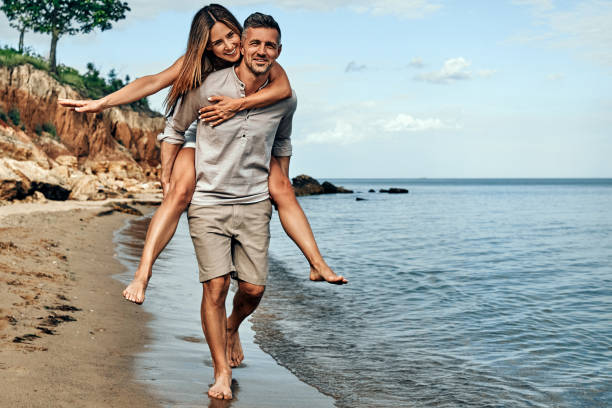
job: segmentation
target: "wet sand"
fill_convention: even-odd
[[[330,408],[334,406],[334,400],[301,381],[287,369],[278,365],[272,357],[262,351],[255,343],[251,322],[247,318],[239,330],[246,359],[242,366],[233,370],[233,386],[234,398],[231,402],[209,399],[205,392],[213,381],[213,371],[211,357],[201,329],[199,312],[202,288],[198,281],[197,266],[185,216],[181,217],[175,236],[156,263],[143,308],[151,313],[152,318],[146,325],[151,328],[150,339],[144,351],[135,356],[136,379],[147,385],[147,389],[156,395],[164,406],[188,408],[203,407],[260,408]],[[115,237],[117,256],[127,267],[126,272],[116,277],[127,283],[132,275],[127,271],[134,269],[141,253],[143,240],[149,221],[148,217],[132,219]],[[234,295],[235,285],[233,285],[226,303],[227,312],[231,311],[231,300]]]
[[[100,203],[51,202],[47,204],[22,204],[0,207],[0,392],[3,406],[35,407],[50,406],[108,407],[115,406],[155,407],[161,405],[147,391],[145,386],[134,381],[133,356],[142,350],[150,335],[146,325],[150,317],[141,307],[127,307],[120,294],[124,285],[111,277],[125,269],[114,257],[113,232],[122,226],[129,215],[118,213],[100,217],[95,215],[103,209]]]
[[[149,221],[137,216],[115,212],[101,217],[97,214],[108,210],[107,202],[50,202],[33,204],[19,204],[0,207],[0,393],[3,406],[34,407],[112,407],[123,406],[146,407],[174,406],[191,407],[333,407],[333,400],[300,381],[255,345],[250,322],[245,322],[240,333],[247,358],[244,366],[234,370],[234,401],[210,400],[205,393],[213,377],[210,357],[199,327],[199,293],[191,297],[194,303],[170,320],[162,318],[167,307],[155,308],[155,303],[171,293],[160,293],[154,288],[164,273],[160,270],[148,293],[152,297],[144,307],[128,303],[119,295],[125,286],[117,278],[128,281],[131,273],[116,257],[116,233],[125,229],[127,219],[140,224]],[[192,335],[185,337],[178,335],[162,321],[175,321],[181,315],[189,316],[189,326],[178,331]],[[176,350],[156,353],[160,338],[169,336],[177,341]],[[151,368],[156,365],[175,374],[153,379]],[[131,240],[134,251],[139,253],[142,236]],[[135,206],[145,213],[153,211],[151,207]],[[183,380],[184,371],[190,372],[190,378]],[[184,282],[191,286],[186,275]]]

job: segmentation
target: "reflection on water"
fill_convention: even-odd
[[[180,222],[175,236],[156,263],[143,307],[154,316],[149,325],[151,332],[147,340],[146,351],[136,357],[136,377],[157,395],[165,407],[217,407],[250,408],[263,407],[328,408],[333,406],[333,401],[300,381],[287,370],[277,365],[271,357],[260,350],[254,343],[250,321],[244,321],[240,333],[246,358],[241,367],[233,370],[233,401],[211,400],[206,394],[213,381],[213,365],[200,325],[200,315],[201,285],[198,280],[197,267],[185,216]],[[128,267],[128,271],[117,278],[128,283],[139,259],[149,219],[145,217],[131,222],[115,236],[118,258]],[[229,294],[227,307],[230,311],[232,294]],[[141,307],[130,305],[126,307]]]

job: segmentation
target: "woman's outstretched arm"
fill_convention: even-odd
[[[270,69],[269,85],[257,92],[242,98],[232,98],[224,96],[213,96],[208,99],[214,104],[201,109],[199,118],[215,126],[231,118],[238,112],[243,110],[262,107],[270,105],[284,99],[291,97],[292,93],[290,83],[285,71],[276,61]]]
[[[58,103],[65,107],[73,108],[78,112],[93,113],[100,112],[105,109],[116,106],[130,103],[151,95],[172,84],[178,76],[183,60],[183,55],[169,67],[163,71],[153,75],[149,75],[138,78],[120,89],[102,98],[95,100],[78,100],[59,98]]]

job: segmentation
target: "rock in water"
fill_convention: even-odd
[[[292,183],[296,196],[303,196],[323,194],[323,188],[318,181],[311,177],[306,175],[300,175],[292,179]]]
[[[345,189],[344,187],[340,186],[336,186],[329,182],[325,181],[322,185],[323,191],[324,194],[328,194],[347,193],[353,193],[353,191],[351,190]]]
[[[380,189],[379,191],[380,193],[399,194],[405,194],[409,192],[409,190],[401,188],[391,188],[389,189]]]
[[[368,191],[369,193],[373,193],[376,191],[373,189],[369,189]]]
[[[360,197],[356,197],[356,201],[365,201],[368,200]]]
[[[304,175],[300,175],[292,179],[293,186],[296,196],[303,196],[325,194],[353,193],[353,191],[340,186],[336,186],[331,183],[326,181],[322,184],[310,176]]]

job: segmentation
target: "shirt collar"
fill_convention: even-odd
[[[236,73],[236,71],[237,65],[234,65],[231,70],[234,78],[239,85],[242,90],[246,89],[245,88],[245,85],[239,78]],[[259,89],[258,87],[258,91],[262,89],[268,85],[269,83],[269,75],[268,77],[264,83]]]

